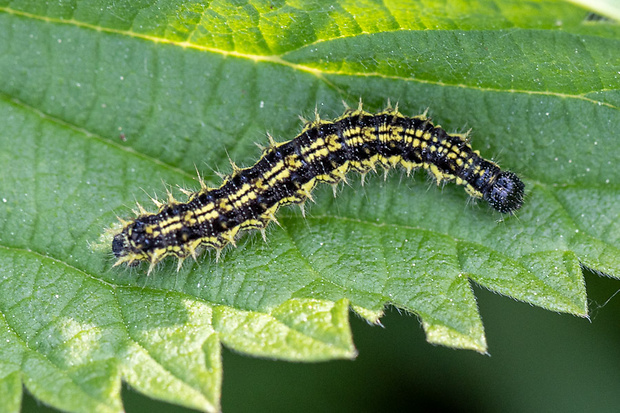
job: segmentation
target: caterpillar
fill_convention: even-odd
[[[242,230],[259,229],[262,233],[270,221],[275,221],[275,214],[281,206],[301,203],[312,198],[311,192],[318,182],[336,184],[343,180],[348,171],[354,170],[363,174],[375,169],[377,163],[387,170],[400,165],[409,173],[414,169],[424,167],[438,182],[453,181],[462,186],[471,197],[484,199],[493,209],[511,215],[523,205],[524,185],[515,173],[501,170],[497,164],[483,158],[472,148],[464,135],[448,133],[439,126],[435,126],[425,113],[414,117],[405,116],[390,106],[378,114],[372,114],[363,110],[361,105],[355,110],[347,108],[342,116],[332,121],[321,120],[317,114],[314,121],[306,123],[300,134],[288,142],[275,143],[270,136],[270,146],[264,149],[261,157],[252,167],[241,169],[233,164],[233,171],[218,188],[209,188],[199,176],[201,189],[196,192],[183,191],[188,197],[187,202],[178,202],[168,192],[168,202],[164,204],[154,200],[159,210],[151,214],[138,204],[137,217],[129,221],[121,220],[122,228],[113,238],[112,251],[117,259],[114,266],[122,264],[135,265],[145,260],[150,263],[149,272],[164,258],[171,255],[179,258],[178,269],[189,255],[195,259],[197,249],[202,246],[216,248],[218,256],[221,249],[229,244],[234,245],[237,234]]]

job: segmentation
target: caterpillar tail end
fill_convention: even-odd
[[[132,254],[129,245],[126,235],[122,232],[114,236],[112,244],[112,251],[116,259],[117,259],[113,266],[114,267],[120,266],[121,264],[125,264],[130,267],[138,265],[141,261],[146,259],[146,256],[136,254]]]

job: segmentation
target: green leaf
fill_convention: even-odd
[[[618,278],[620,265],[620,153],[615,135],[620,128],[620,26],[611,20],[589,18],[588,10],[560,2],[484,1],[428,4],[412,1],[356,2],[127,2],[109,1],[41,2],[0,0],[0,346],[0,404],[10,411],[19,411],[22,386],[43,402],[67,411],[121,411],[121,381],[152,397],[207,411],[218,411],[222,375],[221,344],[253,356],[308,361],[355,357],[348,321],[348,307],[372,323],[378,323],[386,303],[418,315],[429,342],[486,353],[487,345],[471,282],[516,299],[554,311],[588,316],[581,265]],[[240,165],[251,165],[261,153],[253,143],[266,144],[266,130],[279,140],[291,139],[301,130],[297,115],[332,117],[342,114],[342,99],[353,107],[361,97],[367,110],[380,111],[391,99],[407,114],[429,113],[449,131],[473,130],[473,146],[524,178],[527,192],[526,203],[516,216],[500,216],[481,203],[471,203],[461,187],[429,185],[423,171],[410,178],[398,172],[338,187],[335,199],[329,186],[317,189],[305,217],[291,207],[279,212],[280,225],[267,228],[267,243],[255,234],[245,236],[216,262],[213,251],[176,272],[176,263],[168,259],[148,277],[145,268],[112,268],[109,230],[119,217],[129,217],[133,201],[148,202],[148,193],[163,195],[165,183],[196,189],[195,165],[212,185],[220,184],[215,171],[229,172],[228,156]]]

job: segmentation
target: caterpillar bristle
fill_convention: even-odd
[[[231,175],[235,175],[239,173],[241,171],[241,167],[240,169],[233,160],[229,157],[228,159],[230,164],[232,168],[232,172]]]
[[[138,202],[136,202],[137,211],[132,209],[132,212],[135,214],[133,215],[139,216],[144,215],[148,213],[146,209]]]
[[[195,193],[191,191],[179,186],[177,186],[177,189],[182,193],[188,197],[188,198],[194,194]]]
[[[277,143],[271,134],[267,133],[267,135],[269,143],[269,149],[271,149],[277,147]]]
[[[167,202],[167,206],[171,206],[178,203],[178,202],[174,197],[171,191],[167,188],[166,187]]]
[[[183,263],[185,259],[184,257],[177,257],[178,262],[177,263],[177,271],[178,273],[181,269],[183,265]]]

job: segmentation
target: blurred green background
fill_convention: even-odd
[[[224,350],[223,412],[389,412],[410,411],[433,412],[470,410],[480,412],[620,412],[620,363],[618,317],[620,310],[620,292],[604,305],[620,288],[618,281],[585,272],[590,305],[591,321],[562,314],[557,314],[500,296],[478,287],[474,287],[486,330],[490,356],[484,356],[474,352],[433,346],[425,342],[423,332],[416,319],[389,306],[382,321],[385,328],[370,325],[351,314],[354,339],[360,354],[356,360],[307,364],[255,359]],[[151,400],[125,387],[123,397],[127,413],[190,412],[194,411]],[[23,412],[53,412],[28,395],[24,400]]]

